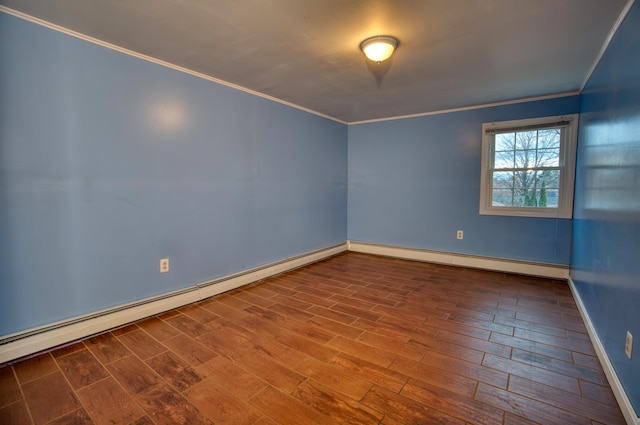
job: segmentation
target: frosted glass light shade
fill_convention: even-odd
[[[378,36],[365,39],[360,46],[361,49],[367,58],[378,63],[385,61],[391,56],[397,47],[398,42],[395,38],[387,36]]]

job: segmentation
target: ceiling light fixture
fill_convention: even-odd
[[[391,57],[398,45],[398,41],[396,38],[388,36],[376,36],[364,40],[359,46],[367,58],[375,62],[380,63]]]

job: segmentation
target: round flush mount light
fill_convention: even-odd
[[[380,63],[391,57],[398,45],[398,41],[396,38],[388,36],[376,36],[364,40],[360,45],[360,48],[368,59],[375,62]]]

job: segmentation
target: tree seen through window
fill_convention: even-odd
[[[561,128],[546,128],[537,130],[513,131],[495,134],[495,140],[492,177],[492,206],[554,208],[558,208],[558,202],[560,179],[560,152]]]

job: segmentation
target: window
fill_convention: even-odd
[[[487,123],[483,124],[482,163],[480,214],[493,215],[571,218],[572,213],[576,139],[578,115],[568,115],[524,120]]]

